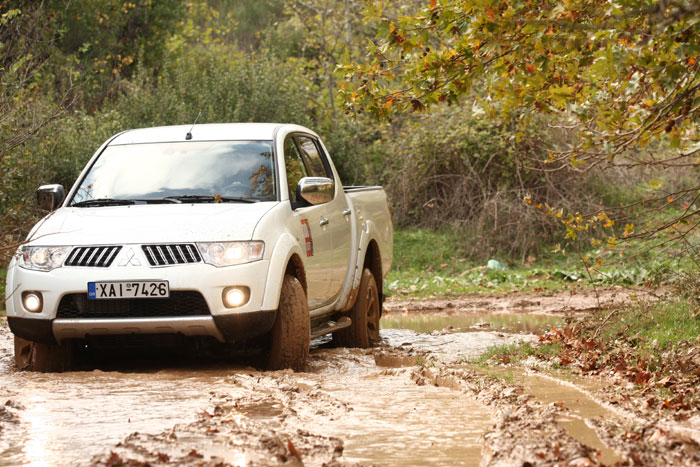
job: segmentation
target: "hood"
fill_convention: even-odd
[[[98,244],[115,244],[174,243],[204,241],[223,241],[250,240],[256,225],[265,213],[275,206],[276,202],[260,202],[250,204],[234,203],[206,204],[201,203],[189,204],[162,204],[92,207],[79,208],[69,207],[58,209],[38,223],[28,237],[31,244],[40,245],[72,246]]]

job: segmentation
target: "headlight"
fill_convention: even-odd
[[[250,242],[224,242],[198,243],[197,245],[202,256],[205,262],[218,267],[242,264],[257,261],[262,259],[264,251],[264,243],[260,241],[252,241]]]
[[[18,251],[18,255],[19,265],[24,268],[33,270],[50,271],[61,266],[65,258],[70,251],[72,247],[36,247],[22,246]]]

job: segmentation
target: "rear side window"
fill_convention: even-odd
[[[312,138],[298,135],[294,137],[297,140],[303,161],[310,176],[332,178],[331,174],[323,160],[316,143]]]

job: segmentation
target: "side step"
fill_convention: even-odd
[[[334,332],[341,329],[349,327],[352,323],[350,317],[344,316],[335,321],[331,320],[327,321],[312,329],[310,338],[314,339],[323,335]]]

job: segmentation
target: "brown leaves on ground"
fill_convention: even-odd
[[[700,346],[683,341],[674,351],[668,351],[657,358],[645,356],[636,349],[631,339],[620,336],[614,340],[594,339],[587,337],[585,332],[576,324],[568,327],[553,329],[540,336],[540,344],[555,344],[561,349],[558,355],[551,358],[554,363],[578,369],[584,374],[610,376],[617,377],[632,384],[630,396],[642,397],[645,408],[681,411],[700,408],[699,386],[700,380]]]

